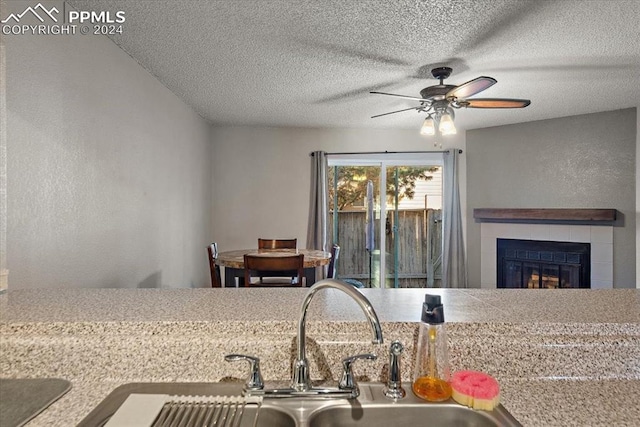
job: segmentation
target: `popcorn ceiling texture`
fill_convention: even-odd
[[[417,96],[421,88],[437,83],[430,75],[431,67],[444,64],[454,67],[451,84],[459,84],[484,74],[497,78],[498,84],[482,93],[482,97],[531,98],[533,104],[524,110],[460,111],[455,121],[460,128],[476,128],[633,107],[640,98],[638,44],[640,40],[640,3],[634,0],[591,1],[567,0],[555,2],[496,0],[443,0],[291,1],[287,0],[155,1],[73,0],[66,2],[79,10],[122,10],[127,15],[122,34],[111,35],[111,39],[206,119],[217,124],[319,127],[373,127],[414,128],[420,125],[420,117],[412,111],[373,120],[369,116],[415,105],[409,101],[367,93],[374,90]]]
[[[0,296],[1,377],[58,377],[70,380],[74,388],[28,426],[76,424],[115,387],[128,382],[195,381],[242,381],[246,375],[246,364],[229,364],[222,358],[229,353],[244,353],[259,356],[266,381],[287,381],[290,377],[290,366],[294,356],[297,318],[306,289],[224,289],[162,290],[83,289],[77,290],[16,290]],[[441,294],[445,305],[452,370],[479,369],[497,377],[502,386],[502,404],[526,426],[605,425],[615,419],[620,426],[640,418],[639,406],[617,401],[640,392],[640,292],[633,290],[589,291],[563,290],[542,291],[520,290],[432,290],[428,291]],[[371,332],[358,306],[338,291],[326,290],[314,296],[308,317],[307,346],[313,380],[335,382],[339,377],[342,357],[370,351],[379,355],[378,361],[357,363],[356,376],[374,382],[386,381],[388,343],[397,338],[407,345],[401,362],[404,385],[409,390],[415,339],[425,289],[363,290],[382,320],[385,345],[370,344]],[[559,410],[558,401],[569,402]],[[541,390],[550,392],[540,398]]]

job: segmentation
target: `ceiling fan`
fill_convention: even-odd
[[[499,98],[482,98],[468,99],[472,96],[488,88],[498,82],[494,78],[483,76],[476,78],[457,86],[444,84],[444,80],[452,74],[452,67],[440,67],[430,70],[433,77],[439,80],[439,84],[427,87],[420,91],[420,98],[411,96],[401,95],[375,91],[369,93],[378,94],[403,98],[418,101],[421,105],[372,116],[374,118],[405,111],[414,110],[428,114],[421,129],[421,135],[435,135],[437,128],[442,135],[455,134],[456,130],[453,122],[454,116],[453,109],[466,108],[481,108],[485,109],[508,108],[523,108],[530,105],[531,100],[521,99]]]

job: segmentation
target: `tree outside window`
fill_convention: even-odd
[[[333,169],[329,176],[329,208],[333,211],[336,200],[334,180],[336,169],[338,177],[337,186],[337,206],[339,211],[350,210],[360,210],[364,205],[367,181],[379,182],[380,168],[365,166],[341,166]],[[398,199],[412,199],[415,194],[416,183],[421,180],[428,181],[434,178],[432,174],[438,171],[440,167],[421,167],[399,166],[395,168],[398,172]],[[394,174],[387,174],[386,191],[388,205],[393,203],[396,193],[395,178]]]

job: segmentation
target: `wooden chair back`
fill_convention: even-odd
[[[297,238],[291,239],[266,239],[258,238],[258,249],[297,249]]]
[[[211,276],[211,288],[218,288],[222,287],[221,282],[220,268],[215,262],[218,256],[218,252],[217,243],[213,242],[207,248],[210,268]]]
[[[304,254],[276,257],[244,254],[244,287],[257,286],[302,286],[304,274]],[[280,277],[283,272],[287,273],[295,270],[296,276],[294,280],[290,277]],[[256,282],[252,282],[251,277],[265,278]],[[269,272],[275,273],[271,276]],[[279,277],[275,280],[273,277]]]

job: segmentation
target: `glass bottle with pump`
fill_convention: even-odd
[[[450,375],[450,370],[448,356],[448,347],[444,319],[444,309],[439,295],[426,294],[422,310],[422,314],[417,347],[415,367],[412,384],[413,392],[420,398],[434,402],[447,400],[451,395],[452,391],[449,383]]]

